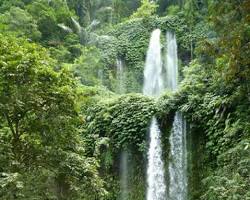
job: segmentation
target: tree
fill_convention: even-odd
[[[54,0],[49,3],[48,1],[35,1],[31,3],[26,6],[26,10],[33,16],[33,19],[37,21],[38,28],[39,30],[42,34],[42,36],[41,40],[43,44],[48,44],[52,46],[56,46],[60,44],[64,37],[67,33],[65,32],[61,32],[61,28],[57,25],[62,23],[68,26],[72,25],[71,18],[73,14],[69,9],[67,5],[64,1],[60,0]]]
[[[112,0],[113,16],[114,14],[112,22],[118,23],[119,22],[123,19],[128,17],[138,8],[140,4],[140,0]]]
[[[93,47],[86,47],[82,49],[82,55],[78,58],[75,60],[74,64],[70,65],[71,70],[73,71],[75,76],[78,77],[83,85],[94,86],[99,84],[100,82],[100,80],[98,80],[98,73],[100,69],[100,53],[97,48]]]
[[[154,14],[155,14],[157,7],[158,7],[155,2],[152,2],[148,0],[141,0],[141,5],[137,10],[131,17],[132,18],[146,18],[152,16]]]
[[[218,37],[218,41],[215,45],[211,45],[213,49],[209,48],[207,49],[215,54],[212,56],[217,59],[217,63],[218,77],[221,77],[221,74],[224,74],[223,79],[228,83],[236,80],[238,84],[247,83],[242,85],[247,85],[249,82],[250,73],[249,66],[250,63],[249,58],[250,49],[249,46],[249,22],[250,24],[249,15],[250,5],[248,0],[236,1],[231,0],[225,2],[213,1],[209,1],[209,5],[210,21],[212,26],[216,32]],[[218,9],[216,13],[214,9]]]
[[[80,117],[78,113],[78,98],[77,94],[78,86],[70,74],[65,71],[57,71],[53,70],[53,65],[54,61],[48,56],[46,50],[37,45],[28,42],[22,39],[17,39],[0,35],[0,52],[1,56],[0,65],[0,118],[1,122],[0,131],[0,189],[0,197],[4,199],[56,199],[92,199],[104,195],[103,184],[97,173],[98,161],[94,158],[89,158],[85,156],[83,144],[79,136]]]
[[[41,34],[39,30],[36,22],[30,14],[26,11],[18,7],[11,7],[10,10],[3,14],[0,18],[0,23],[4,25],[2,29],[3,31],[16,32],[14,33],[18,35],[16,36],[25,36],[33,40],[39,40],[41,36]]]

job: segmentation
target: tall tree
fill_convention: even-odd
[[[53,199],[56,197],[59,199],[91,199],[102,196],[104,193],[102,182],[98,177],[97,169],[98,163],[95,158],[87,158],[84,153],[83,144],[80,139],[79,134],[80,118],[78,111],[77,85],[73,78],[65,71],[57,71],[53,70],[54,61],[49,57],[45,49],[21,39],[17,39],[0,35],[0,52],[1,56],[0,65],[0,122],[1,120],[0,132],[0,198],[5,199],[40,199]]]

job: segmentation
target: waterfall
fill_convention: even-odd
[[[98,78],[100,81],[101,85],[105,84],[104,83],[104,78],[103,71],[104,70],[100,69],[98,71]]]
[[[162,158],[161,138],[161,134],[159,128],[156,118],[154,117],[152,120],[150,128],[150,141],[148,155],[147,181],[148,186],[147,191],[147,200],[165,200],[166,192],[166,188],[164,176],[164,164]],[[160,94],[164,88],[163,85],[162,72],[161,49],[160,36],[161,32],[158,28],[152,33],[148,50],[146,59],[146,63],[144,71],[144,84],[143,93],[146,95],[158,97]]]
[[[185,121],[181,113],[177,112],[175,116],[173,126],[170,137],[170,149],[171,147],[170,153],[169,174],[170,175],[169,194],[169,200],[186,200],[187,198],[187,161],[186,140],[186,126]]]
[[[162,159],[162,154],[160,132],[159,127],[155,118],[156,117],[154,117],[151,123],[150,130],[150,146],[148,154],[148,169],[147,173],[148,177],[148,185],[147,196],[147,200],[165,200],[166,190],[165,182],[164,177],[164,167]]]
[[[175,115],[170,137],[169,139],[170,143],[169,168],[169,178],[170,176],[169,185],[169,200],[187,200],[187,156],[186,133],[186,123],[181,113],[177,112]],[[175,34],[171,33],[172,32],[167,32],[167,54],[166,58],[167,62],[166,64],[167,78],[167,86],[170,90],[175,91],[178,86],[178,67],[177,50],[177,46]]]
[[[127,91],[125,91],[125,87],[124,82],[125,84],[124,68],[123,64],[121,59],[117,59],[116,64],[117,68],[116,73],[116,78],[118,82],[117,87],[117,93],[122,94],[123,94]]]
[[[122,200],[128,200],[129,191],[128,184],[129,169],[128,168],[128,150],[124,150],[121,152],[120,159],[120,191],[121,191],[119,199]],[[117,58],[116,63],[116,75],[117,85],[116,92],[119,94],[123,94],[126,92],[125,89],[125,84],[124,67],[121,59]]]
[[[120,167],[120,186],[121,192],[120,199],[123,200],[128,200],[128,172],[129,174],[128,169],[128,152],[124,150],[121,154]]]
[[[166,36],[167,41],[167,45],[166,64],[167,82],[167,88],[168,88],[173,91],[177,89],[178,81],[178,63],[177,50],[177,46],[175,34],[172,33],[168,31]]]
[[[146,63],[144,71],[144,81],[143,94],[151,96],[159,96],[163,89],[162,66],[161,54],[161,50],[160,35],[161,33],[159,29],[157,29],[152,33],[151,37],[149,47],[147,52]]]

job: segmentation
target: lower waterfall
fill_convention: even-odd
[[[122,154],[121,152],[120,165],[120,185],[121,191],[120,198],[118,199],[123,200],[127,200],[128,198],[128,176],[129,172],[128,167],[128,152],[125,150],[123,150]]]
[[[186,123],[181,113],[177,112],[174,119],[173,126],[169,140],[170,140],[170,154],[169,161],[170,159],[169,166],[169,178],[170,176],[169,185],[169,200],[186,200],[187,198],[187,152],[186,148],[187,144],[186,139]]]
[[[150,148],[148,154],[148,172],[147,170],[148,181],[147,200],[165,200],[166,191],[166,187],[164,177],[164,167],[162,157],[161,139],[160,136],[161,135],[157,121],[154,117],[153,119],[150,128]]]

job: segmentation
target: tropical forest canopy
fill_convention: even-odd
[[[174,112],[181,111],[189,124],[188,167],[188,200],[250,200],[250,4],[250,0],[158,0],[154,1],[146,0],[0,0],[0,200],[116,200],[120,195],[119,165],[120,155],[123,149],[129,149],[133,158],[129,164],[132,171],[129,175],[131,180],[129,200],[144,200],[146,187],[145,172],[147,160],[148,138],[147,131],[151,118],[156,115],[162,129],[163,156],[167,162],[169,148],[168,139]],[[143,71],[151,32],[157,27],[164,33],[169,30],[175,32],[178,45],[178,57],[180,86],[176,92],[166,91],[158,100],[142,95]],[[119,89],[120,81],[117,75],[117,61],[122,62],[125,67],[123,89]]]

